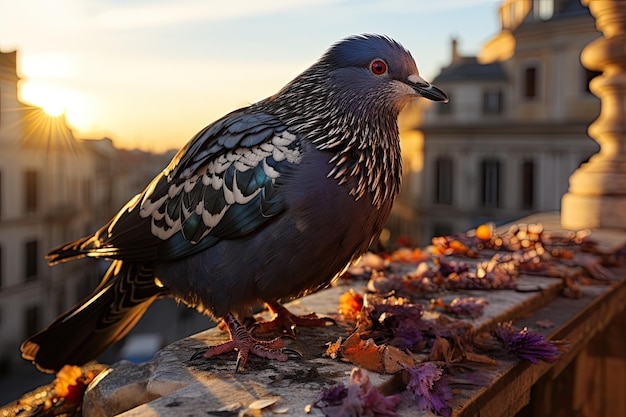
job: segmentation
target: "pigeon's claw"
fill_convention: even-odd
[[[201,354],[205,358],[209,358],[227,353],[235,350],[238,352],[235,373],[245,366],[250,353],[263,358],[281,361],[287,361],[294,351],[290,349],[285,349],[282,339],[279,337],[269,340],[259,340],[253,337],[247,329],[232,315],[228,314],[224,319],[232,340],[213,346],[209,347]]]
[[[266,332],[278,329],[284,331],[287,335],[295,337],[297,326],[308,327],[323,327],[336,324],[334,319],[323,317],[318,317],[315,313],[299,316],[292,313],[283,306],[277,302],[267,303],[269,309],[276,316],[271,320],[267,321],[255,322],[251,329],[252,333],[261,332]]]

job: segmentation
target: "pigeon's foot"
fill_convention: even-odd
[[[251,327],[252,332],[265,332],[279,329],[284,331],[291,336],[295,336],[297,326],[310,327],[322,327],[335,324],[334,320],[330,318],[320,318],[315,313],[299,316],[292,313],[278,302],[268,302],[267,305],[270,310],[275,316],[272,320],[257,322]]]
[[[290,355],[294,355],[301,357],[299,353],[291,349],[286,349],[281,338],[279,337],[269,340],[259,340],[253,337],[250,333],[232,314],[227,314],[224,321],[232,339],[219,345],[209,347],[203,353],[203,357],[208,358],[216,356],[236,350],[238,353],[235,372],[238,372],[240,368],[244,367],[250,353],[260,357],[281,361],[287,361]]]

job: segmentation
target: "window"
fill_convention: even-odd
[[[530,99],[537,97],[537,68],[533,66],[524,69],[523,80],[524,91],[523,93],[525,98]]]
[[[26,171],[24,175],[25,187],[25,211],[29,213],[35,212],[38,207],[38,176],[36,171]]]
[[[488,159],[481,162],[481,206],[488,208],[497,208],[500,204],[500,189],[501,177],[500,179],[501,164],[498,160]]]
[[[27,308],[24,312],[24,326],[25,338],[31,336],[37,332],[41,328],[39,323],[40,319],[40,310],[38,306],[32,306]]]
[[[449,157],[438,157],[435,163],[435,194],[434,199],[436,204],[452,204],[453,160]]]
[[[502,103],[503,95],[501,90],[492,90],[488,91],[483,91],[483,101],[482,105],[483,109],[483,114],[500,114],[502,111]]]
[[[525,160],[522,165],[522,185],[521,189],[522,193],[521,199],[522,207],[523,209],[528,210],[533,209],[534,205],[534,186],[535,168],[535,164],[533,160]]]
[[[38,262],[39,258],[38,247],[38,242],[35,240],[26,242],[25,247],[25,278],[27,282],[35,280],[37,278],[38,270]]]

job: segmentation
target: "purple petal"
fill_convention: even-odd
[[[491,332],[503,345],[506,350],[512,355],[529,361],[536,365],[539,360],[550,363],[557,360],[559,356],[559,351],[555,345],[545,340],[541,334],[534,332],[529,332],[526,328],[520,331],[516,331],[510,322],[499,324],[497,329]]]
[[[320,407],[326,416],[334,417],[353,416],[370,416],[397,417],[397,413],[394,411],[400,400],[400,395],[394,395],[386,397],[374,386],[370,382],[369,377],[366,371],[360,368],[354,368],[351,373],[349,386],[347,388],[341,384],[326,390],[318,397],[314,404],[318,407]]]
[[[442,416],[447,417],[451,415],[452,409],[448,402],[452,399],[452,391],[443,375],[443,369],[433,362],[425,362],[413,367],[405,367],[409,374],[410,378],[407,388],[413,391],[415,400],[417,405],[420,410],[430,409]]]
[[[485,307],[488,303],[485,299],[482,298],[467,297],[463,298],[455,298],[450,304],[450,308],[451,312],[458,316],[465,316],[473,318],[477,318],[482,315]]]
[[[316,402],[323,402],[330,405],[335,405],[340,404],[347,395],[348,394],[347,389],[343,384],[339,384],[334,386],[323,391],[317,398]]]

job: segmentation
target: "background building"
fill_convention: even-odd
[[[584,133],[588,124],[599,114],[599,100],[589,92],[589,82],[596,74],[585,69],[580,62],[581,49],[599,36],[590,12],[577,0],[505,0],[499,8],[501,32],[485,44],[478,57],[460,55],[456,39],[451,42],[451,62],[432,82],[449,94],[450,102],[446,105],[436,103],[425,109],[409,109],[404,116],[406,123],[404,135],[420,130],[423,134],[423,165],[419,174],[408,172],[410,187],[404,189],[403,202],[413,201],[419,225],[411,229],[405,226],[404,231],[424,245],[434,235],[465,231],[487,221],[501,223],[522,217],[532,212],[559,210],[561,198],[568,188],[568,180],[573,171],[599,149],[597,144]]]
[[[0,53],[0,355],[5,366],[10,356],[15,357],[15,346],[17,341],[37,330],[76,300],[84,291],[86,270],[81,262],[52,269],[47,267],[43,256],[47,249],[84,233],[91,224],[93,213],[93,161],[88,152],[74,137],[63,116],[51,117],[39,108],[26,105],[18,100],[17,91],[18,77],[16,69],[17,52]]]
[[[40,108],[21,103],[18,96],[17,52],[0,52],[0,373],[21,364],[33,368],[20,358],[19,345],[28,336],[39,330],[91,292],[97,285],[108,265],[106,261],[86,259],[48,267],[44,255],[48,250],[93,232],[107,221],[134,195],[139,192],[169,161],[173,154],[153,154],[137,150],[117,150],[110,139],[77,140],[63,116],[50,116]],[[163,330],[165,344],[209,326],[206,317],[189,323],[196,315],[191,311],[177,312],[174,301],[157,302],[158,306],[136,330]],[[169,324],[165,330],[162,324],[165,316]]]

